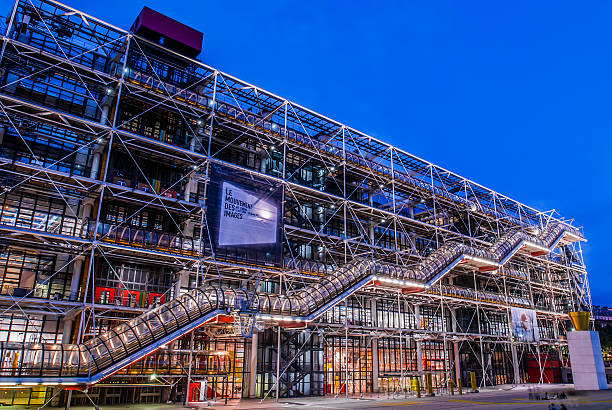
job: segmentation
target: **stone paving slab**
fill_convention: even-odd
[[[496,410],[507,409],[531,409],[547,410],[551,403],[564,404],[567,409],[612,409],[612,390],[581,392],[573,392],[573,385],[522,385],[518,386],[500,386],[484,389],[478,393],[468,393],[461,395],[445,395],[428,398],[417,398],[403,395],[391,398],[383,394],[372,394],[361,397],[316,397],[283,399],[276,402],[273,398],[265,401],[249,399],[228,401],[227,407],[223,402],[207,404],[191,404],[185,407],[175,404],[139,404],[112,406],[99,406],[103,410],[170,410],[189,409],[198,410],[214,408],[241,409],[324,409],[381,409],[408,408],[416,410],[432,409],[436,410],[449,409],[492,409]],[[530,400],[529,393],[534,391],[553,393],[563,391],[568,393],[568,398],[563,400]],[[26,406],[9,406],[1,408],[25,410]],[[92,409],[93,407],[78,406],[70,409],[77,410]],[[37,407],[31,405],[30,410]]]

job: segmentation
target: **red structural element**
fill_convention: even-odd
[[[78,386],[67,386],[63,387],[64,390],[71,391],[83,391],[88,389],[90,387],[87,385],[80,385]]]
[[[190,382],[189,385],[189,392],[188,401],[191,402],[199,402],[200,400],[200,393],[201,383],[199,382]]]
[[[545,353],[540,353],[540,360],[542,368],[542,372],[540,374],[540,368],[536,354],[528,354],[527,359],[528,381],[531,383],[539,383],[541,374],[543,383],[562,383],[561,368],[561,363],[556,355]]]
[[[95,292],[95,303],[102,303],[114,304],[117,298],[120,294],[122,298],[122,305],[127,306],[129,298],[128,295],[134,295],[134,299],[137,307],[147,307],[152,305],[157,301],[161,304],[165,303],[166,299],[166,295],[161,293],[137,291],[135,290],[119,290],[115,288],[105,287],[96,287]],[[108,293],[107,298],[102,298],[102,293]]]
[[[332,394],[333,392],[333,385],[334,384],[329,383],[325,384],[325,393],[328,394]],[[346,391],[346,383],[342,383],[340,387],[340,392],[338,393],[344,394]]]
[[[279,325],[280,327],[285,328],[294,328],[292,329],[299,328],[306,328],[308,323],[304,322],[294,321],[296,322],[280,322]]]
[[[96,303],[100,303],[102,298],[102,292],[108,292],[109,295],[107,303],[114,303],[116,295],[116,289],[114,288],[102,287],[96,287],[95,292],[95,301]]]
[[[233,316],[220,314],[209,320],[204,323],[205,324],[224,324],[233,323],[235,318],[231,317]]]
[[[149,292],[149,301],[148,299],[149,306],[154,304],[155,302],[155,298],[158,298],[159,303],[161,304],[165,303],[166,299],[166,297],[164,294],[160,293],[155,293],[151,292],[150,294]]]
[[[372,287],[381,286],[381,282],[378,280],[372,280],[372,281],[365,285],[365,287]]]
[[[402,292],[403,294],[407,294],[423,292],[424,290],[424,288],[416,286],[412,287],[410,287],[402,288]]]

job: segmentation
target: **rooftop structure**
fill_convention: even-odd
[[[448,390],[451,379],[467,387],[473,371],[480,386],[519,382],[561,382],[567,362],[568,311],[592,308],[580,243],[585,239],[579,226],[552,211],[541,212],[407,152],[209,66],[196,59],[203,34],[146,8],[129,32],[54,1],[17,0],[6,21],[0,58],[0,203],[0,262],[4,268],[0,280],[0,381],[12,403],[41,404],[51,399],[87,404],[85,394],[60,390],[66,386],[86,387],[97,403],[190,399],[352,394],[411,388],[410,379],[432,373],[435,391]]]

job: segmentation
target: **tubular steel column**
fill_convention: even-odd
[[[419,373],[419,377],[421,381],[420,385],[423,386],[424,384],[423,366],[422,353],[422,340],[419,338],[416,342],[417,364],[417,369]],[[417,329],[422,329],[421,322],[420,305],[416,304],[414,309],[416,322]]]
[[[346,157],[345,132],[345,128],[346,127],[342,126],[342,144],[343,166],[343,191],[342,195],[343,203],[343,230],[340,236],[343,240],[344,254],[344,263],[346,264],[348,261],[348,253],[347,230],[347,224],[346,220],[347,214],[346,207],[347,209],[347,199],[346,172]]]
[[[254,331],[251,340],[251,348],[249,362],[250,373],[249,376],[249,386],[248,397],[253,399],[256,395],[257,366],[258,337],[258,332]]]
[[[81,282],[81,276],[83,268],[84,257],[82,255],[73,261],[73,271],[71,279],[70,292],[70,297],[69,295],[71,301],[77,301],[78,299],[79,290]]]
[[[281,329],[280,325],[278,326],[277,327],[277,349],[276,372],[276,397],[275,401],[277,402],[279,401],[280,387],[280,371],[281,349]]]
[[[440,300],[442,312],[443,326],[443,340],[444,362],[444,374],[447,381],[446,383],[447,389],[450,387],[449,382],[450,377],[449,376],[449,357],[447,337],[448,325],[448,320],[446,320],[445,312],[444,307],[444,300],[441,298]]]
[[[5,37],[8,37],[12,28],[19,3],[19,0],[15,0],[14,5],[12,9],[10,17],[9,16],[7,27],[5,33],[4,32]],[[4,54],[8,40],[7,42],[6,40],[2,42],[2,48],[0,52],[0,62],[2,62],[4,55]]]
[[[514,380],[514,384],[520,384],[520,374],[518,358],[517,350],[516,345],[513,341],[511,344],[511,351],[513,366]]]
[[[398,236],[397,225],[397,210],[396,199],[395,178],[394,163],[393,148],[390,148],[390,155],[391,177],[392,194],[393,214],[393,223],[394,241],[394,245],[395,263],[399,264]],[[399,310],[399,304],[398,306],[398,312]]]
[[[349,373],[348,366],[349,361],[348,354],[348,310],[347,301],[345,298],[345,384],[344,382],[345,390],[345,394],[348,399],[348,371]]]
[[[374,337],[372,340],[372,358],[373,390],[374,393],[378,393],[379,389],[379,381],[378,383],[379,375],[379,364],[378,341],[378,337]]]
[[[476,298],[476,312],[478,329],[479,337],[478,335],[479,340],[480,354],[481,362],[481,366],[483,374],[482,379],[482,386],[486,388],[486,370],[485,365],[483,343],[482,330],[480,316],[480,302]],[[473,273],[474,287],[475,294],[478,295],[478,290],[477,279],[474,271]]]
[[[458,387],[461,383],[461,375],[460,362],[459,347],[459,343],[457,340],[453,340],[452,345],[453,343],[453,351],[455,372],[456,384]],[[452,327],[452,331],[456,339],[457,327],[456,308],[451,309]]]
[[[400,385],[403,391],[405,391],[404,362],[404,350],[402,346],[403,340],[402,334],[400,330],[399,337],[399,345],[400,367]],[[402,329],[401,312],[400,293],[398,291],[397,296],[398,327]]]

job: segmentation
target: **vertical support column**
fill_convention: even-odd
[[[266,174],[267,168],[267,159],[269,155],[266,149],[262,148],[259,153],[260,157],[260,167],[259,172],[263,174]]]
[[[183,192],[183,198],[185,201],[190,202],[191,193],[194,192],[198,193],[197,192],[197,177],[195,169],[190,176],[189,176]]]
[[[195,223],[192,219],[187,219],[183,224],[182,232],[184,237],[191,238],[193,238],[194,232],[194,227]]]
[[[280,390],[280,371],[281,349],[281,328],[279,325],[277,328],[277,345],[276,378],[276,397],[275,401],[278,402],[279,398]]]
[[[456,383],[457,387],[461,385],[461,374],[460,363],[459,346],[459,342],[455,340],[452,342],[453,346],[453,350],[455,373]],[[451,310],[451,320],[452,332],[456,334],[457,332],[457,328],[456,307]]]
[[[374,246],[375,244],[375,228],[376,224],[375,220],[371,220],[368,225],[368,229],[369,239],[370,245]],[[373,193],[373,189],[370,185],[368,193],[368,205],[373,208],[373,200],[374,196]]]
[[[212,155],[211,149],[212,145],[212,141],[214,128],[214,123],[217,106],[216,103],[216,97],[217,87],[219,72],[215,70],[214,74],[213,89],[212,100],[209,101],[211,112],[209,124],[208,129],[208,135],[207,148],[206,153],[209,159]]]
[[[485,363],[483,342],[481,321],[480,318],[480,303],[476,300],[476,315],[478,328],[479,340],[480,355],[482,374],[482,386],[486,388],[486,376],[487,376]],[[476,296],[478,293],[478,281],[474,271],[473,276],[474,285],[474,289]]]
[[[378,343],[378,339],[373,337],[372,342],[373,378],[373,392],[378,393],[379,389],[378,378],[379,380],[379,366]],[[377,314],[377,298],[373,297],[370,303],[370,309],[372,321],[372,326],[377,327],[379,326]]]
[[[75,317],[66,315],[63,320],[62,344],[71,344],[72,342],[72,333],[74,322],[74,318]]]
[[[422,342],[420,339],[416,341],[417,365],[417,369],[419,373],[423,373],[423,367]],[[421,320],[420,305],[416,305],[414,309],[415,313],[416,325],[417,329],[421,329]],[[424,375],[420,375],[421,382],[420,386],[423,386],[425,381],[424,379]]]
[[[395,327],[402,328],[403,328],[402,313],[402,307],[403,303],[401,303],[400,294],[398,291],[397,296],[397,326]]]
[[[105,97],[102,102],[101,113],[100,123],[104,125],[107,125],[109,121],[108,119],[111,105],[112,103],[112,96],[113,92],[114,91],[109,88],[107,92],[108,97]]]
[[[403,392],[405,392],[405,377],[404,364],[405,360],[404,355],[405,351],[403,347],[403,338],[400,330],[399,338],[399,342],[400,370],[400,386]],[[402,305],[400,298],[400,294],[398,291],[397,298],[397,328],[403,328],[401,309]]]
[[[73,262],[73,270],[71,279],[70,292],[69,297],[70,301],[77,301],[79,293],[79,290],[81,282],[81,278],[83,267],[84,257],[79,255]]]
[[[191,194],[195,192],[197,194],[198,181],[198,177],[197,172],[200,171],[202,164],[199,165],[195,164],[193,166],[193,170],[187,179],[187,182],[184,187],[183,194],[183,200],[191,203]],[[200,118],[197,122],[197,127],[195,132],[190,141],[190,151],[203,151],[202,137],[204,134],[203,122]]]
[[[379,391],[379,381],[378,383],[379,375],[379,365],[378,342],[378,338],[372,338],[372,370],[373,378],[372,383],[373,381],[373,392],[378,393]]]
[[[79,210],[78,216],[80,225],[81,235],[88,236],[92,238],[96,238],[97,226],[90,227],[89,221],[93,214],[94,199],[86,198]],[[78,295],[79,287],[82,281],[81,277],[83,269],[83,263],[84,259],[82,256],[73,261],[73,271],[71,281],[69,300],[76,301]],[[94,172],[90,172],[91,175]]]
[[[395,264],[400,262],[398,251],[399,251],[398,246],[398,240],[397,217],[396,192],[395,191],[395,179],[394,162],[393,149],[391,146],[390,151],[391,175],[392,194],[393,212],[393,228],[394,242],[395,260]]]
[[[507,310],[508,334],[509,343],[511,348],[511,355],[513,367],[513,383],[516,385],[520,384],[520,375],[518,357],[516,343],[513,337],[513,333],[512,318],[510,308],[507,309]],[[508,285],[506,281],[506,277],[503,275],[503,282],[504,296],[506,300],[506,303],[509,303],[508,298]]]
[[[348,259],[348,255],[347,228],[347,224],[346,220],[347,214],[346,210],[347,204],[347,197],[349,196],[347,192],[346,171],[346,158],[345,131],[345,127],[343,124],[342,129],[342,151],[343,159],[342,163],[343,169],[343,191],[342,195],[343,217],[343,229],[341,233],[341,237],[343,241],[344,255],[344,263],[347,263]]]
[[[514,341],[512,341],[511,344],[511,351],[513,366],[514,380],[514,384],[520,384],[520,375],[518,357],[516,345]]]
[[[3,125],[0,125],[0,146],[3,142],[3,139],[6,133],[7,127],[5,124],[1,124]]]
[[[174,293],[173,297],[175,298],[179,296],[181,288],[189,288],[189,270],[185,269],[180,270],[182,271],[177,272],[177,279],[174,285]],[[196,277],[196,283],[197,281],[197,275]]]
[[[449,391],[451,387],[449,380],[453,378],[452,373],[450,369],[451,368],[449,360],[450,353],[449,352],[449,345],[447,339],[447,335],[449,328],[449,320],[446,320],[451,316],[446,314],[446,310],[444,306],[444,300],[441,300],[441,305],[443,324],[444,325],[443,330],[444,331],[443,336],[444,367],[443,368],[445,377],[447,381],[446,386]]]
[[[99,170],[102,158],[106,145],[103,138],[99,138],[95,145],[94,144],[93,155],[91,161],[90,178],[94,179],[98,179],[100,177]],[[109,88],[107,90],[107,94],[104,98],[101,103],[101,112],[100,123],[104,125],[109,125],[109,114],[112,103],[113,103],[115,91]]]
[[[249,362],[249,367],[250,371],[249,378],[249,383],[248,398],[256,398],[256,391],[257,369],[257,361],[258,339],[258,332],[254,331],[251,340],[251,348]]]
[[[190,141],[190,151],[196,151],[196,149],[201,150],[202,146],[202,137],[204,133],[203,121],[201,119],[197,121],[197,125],[196,130]]]
[[[345,394],[348,399],[348,388],[349,368],[348,335],[348,309],[347,298],[344,302],[345,308],[345,379],[344,383],[345,389]]]
[[[370,305],[372,324],[373,327],[377,327],[379,326],[377,314],[377,299],[374,297],[372,297]]]
[[[492,343],[490,342],[486,342],[485,345],[486,349],[485,358],[486,367],[485,365],[485,380],[488,376],[491,386],[494,386],[493,374],[492,369],[492,349],[494,349],[494,344],[492,348]]]
[[[484,349],[483,345],[482,336],[480,336],[480,341],[479,346],[480,344],[480,350],[481,366],[483,374],[482,379],[482,383],[483,387],[486,387],[486,375],[487,377],[486,369],[484,353]],[[481,332],[481,330],[478,331]]]
[[[83,268],[84,256],[79,256],[72,262],[73,266],[73,271],[71,279],[69,298],[70,301],[77,301],[79,295],[79,291],[81,283],[81,275]],[[63,323],[62,343],[67,344],[72,343],[73,331],[75,318],[75,314],[70,314],[63,317]],[[58,271],[61,267],[56,266],[58,265],[62,265],[67,261],[60,259],[59,254],[56,263],[55,271]]]
[[[19,4],[19,0],[15,0],[13,8],[10,17],[7,22],[8,23],[6,29],[4,33],[6,38],[8,38],[11,31],[13,27],[15,18]],[[3,41],[0,53],[0,63],[4,56],[5,49],[8,41]],[[21,29],[17,31],[17,39],[19,39]],[[27,32],[31,32],[31,30],[27,30]]]
[[[457,387],[462,385],[461,376],[460,358],[459,349],[459,342],[453,340],[454,365],[455,369],[455,375]],[[460,392],[462,387],[458,387]]]
[[[438,220],[437,216],[436,195],[432,195],[433,215],[433,220],[436,221]],[[433,173],[433,166],[435,165],[429,165],[430,173],[430,178],[432,190],[431,192],[435,192],[435,188]],[[439,246],[439,230],[436,226],[435,231],[435,232],[436,248],[440,247]],[[434,223],[437,225],[437,222]]]

